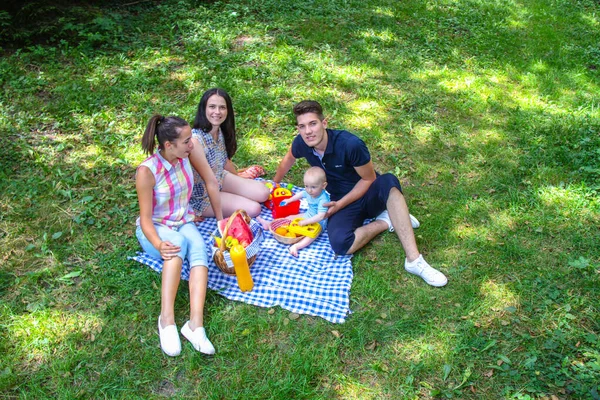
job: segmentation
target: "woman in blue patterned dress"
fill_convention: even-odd
[[[237,149],[234,113],[230,96],[223,89],[213,88],[204,93],[199,103],[192,131],[192,140],[194,144],[194,149],[189,157],[194,169],[194,188],[190,202],[197,216],[210,217],[215,217],[219,220],[230,215],[237,209],[243,209],[253,218],[261,213],[261,203],[267,200],[269,196],[269,190],[262,182],[243,178],[237,175],[236,170],[231,160]]]

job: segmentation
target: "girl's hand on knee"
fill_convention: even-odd
[[[162,241],[159,246],[159,251],[161,255],[164,260],[169,260],[176,256],[179,252],[181,247],[177,246],[176,246],[171,243],[167,241]]]

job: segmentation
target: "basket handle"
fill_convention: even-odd
[[[227,223],[221,235],[222,236],[221,241],[219,248],[220,251],[223,252],[225,251],[226,247],[225,239],[227,236],[228,231],[234,219],[237,214],[241,214],[243,218],[247,221],[249,218],[245,210],[241,209],[237,209],[239,210],[234,211],[228,219]]]

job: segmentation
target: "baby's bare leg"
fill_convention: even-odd
[[[292,255],[296,257],[298,257],[298,251],[310,245],[316,238],[305,237],[297,243],[291,246],[290,246],[289,250]]]
[[[265,230],[269,230],[270,226],[272,222],[270,221],[268,221],[263,218],[259,216],[255,217],[256,221],[260,223],[261,227]]]

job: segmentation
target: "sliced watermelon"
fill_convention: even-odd
[[[253,238],[253,234],[249,225],[240,213],[239,213],[234,216],[234,219],[228,230],[227,235],[232,237],[238,240],[241,245],[245,248],[252,242]],[[225,228],[229,219],[230,218],[225,218],[218,222],[218,229],[223,237],[223,231]]]

